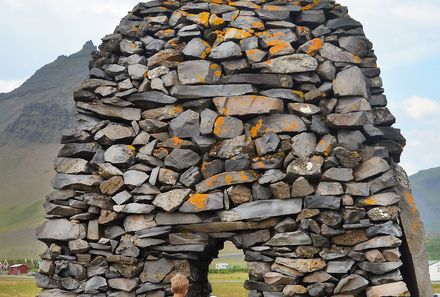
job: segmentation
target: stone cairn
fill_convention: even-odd
[[[49,246],[42,255],[43,263],[36,278],[38,286],[44,289],[40,296],[61,296],[162,297],[170,295],[170,279],[177,273],[184,273],[191,281],[189,296],[209,296],[208,267],[228,239],[244,252],[250,278],[244,285],[251,297],[308,296],[410,296],[401,255],[403,238],[398,205],[402,197],[396,188],[395,169],[405,143],[399,129],[393,128],[395,119],[386,106],[387,102],[372,46],[364,34],[361,24],[348,16],[346,7],[327,1],[300,0],[210,1],[156,1],[139,4],[123,19],[113,34],[106,36],[90,63],[90,77],[73,93],[78,113],[76,128],[62,137],[63,146],[55,163],[54,191],[47,196],[45,207],[47,221],[37,229],[37,238]]]

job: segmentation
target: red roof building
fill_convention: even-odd
[[[14,275],[27,274],[29,269],[27,265],[21,264],[17,264],[9,267],[9,273],[10,275]]]

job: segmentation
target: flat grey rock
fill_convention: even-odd
[[[216,47],[212,48],[211,52],[209,56],[212,59],[222,60],[223,59],[238,58],[242,56],[242,52],[240,46],[234,42],[230,41],[226,42],[223,42],[223,43]]]
[[[253,69],[262,69],[268,72],[275,73],[298,73],[303,72],[312,71],[316,70],[318,66],[318,62],[312,57],[308,55],[304,54],[293,54],[279,57],[261,63],[257,63],[253,65]]]
[[[232,96],[236,96],[255,93],[256,91],[254,87],[250,84],[229,84],[227,85],[212,85],[196,86],[180,85],[172,87],[170,93],[177,98],[182,99],[191,99],[213,97],[218,97],[225,96],[227,97]]]
[[[67,241],[80,239],[84,239],[86,236],[86,231],[83,225],[73,223],[66,219],[53,219],[45,222],[36,229],[36,235],[37,239],[44,241]]]
[[[287,215],[295,214],[300,212],[302,208],[302,199],[289,199],[287,200],[265,200],[257,201],[246,203],[234,208],[233,210],[221,212],[219,217],[224,221],[230,222],[232,221],[236,221],[259,218],[266,218]]]
[[[338,73],[335,80],[333,82],[333,88],[335,95],[340,96],[361,96],[364,98],[368,98],[368,94],[365,76],[359,67],[354,66],[344,70]]]
[[[191,191],[190,189],[177,189],[162,193],[157,195],[153,202],[153,204],[159,207],[167,212],[172,212],[178,209],[182,204],[188,197]]]
[[[187,149],[174,149],[165,159],[165,166],[179,171],[186,169],[198,164],[200,161],[200,157],[198,154],[191,150]]]
[[[312,243],[311,238],[305,233],[301,231],[297,231],[293,232],[283,233],[278,233],[267,242],[266,245],[273,246],[290,246],[309,245]]]

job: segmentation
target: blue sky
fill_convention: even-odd
[[[440,1],[436,0],[340,0],[337,2],[348,6],[352,17],[362,22],[368,38],[373,42],[391,110],[398,120],[395,126],[401,128],[408,141],[402,160],[402,164],[410,174],[419,170],[440,166],[440,96],[438,90],[440,67]],[[0,92],[7,92],[19,85],[39,68],[62,54],[70,54],[79,50],[85,41],[92,40],[97,44],[102,36],[112,32],[121,17],[139,1],[137,0],[0,0],[0,29],[2,66],[0,70]]]

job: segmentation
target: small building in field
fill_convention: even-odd
[[[225,270],[229,268],[229,264],[227,263],[217,263],[215,266],[216,269],[219,270]]]
[[[429,271],[431,282],[440,282],[440,261],[438,260],[434,261],[429,261]]]
[[[11,265],[9,268],[9,273],[10,275],[14,275],[27,274],[29,270],[28,266],[24,264],[14,264],[16,265]]]

